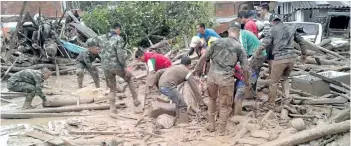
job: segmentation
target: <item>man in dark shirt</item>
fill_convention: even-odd
[[[284,81],[282,83],[283,91],[285,98],[289,98],[289,90],[290,86],[289,83],[288,78],[294,66],[295,61],[297,56],[294,52],[294,48],[293,43],[294,41],[298,43],[301,47],[301,54],[302,54],[301,58],[303,63],[305,62],[306,58],[306,52],[307,52],[303,38],[298,34],[294,28],[286,24],[283,24],[282,20],[276,15],[272,20],[272,28],[268,34],[263,40],[260,46],[252,57],[251,62],[257,58],[265,48],[272,44],[273,45],[273,49],[272,53],[275,59],[272,62],[272,68],[270,76],[271,78],[271,83],[269,87],[269,91],[268,108],[274,108],[276,96],[277,96],[277,92],[278,84],[282,77]]]

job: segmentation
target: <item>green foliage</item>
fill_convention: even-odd
[[[90,12],[83,13],[83,20],[86,25],[101,34],[105,33],[109,31],[109,26],[114,23],[117,22],[121,23],[122,27],[122,31],[124,31],[128,37],[128,42],[133,46],[142,46],[149,45],[147,39],[148,37],[154,44],[165,37],[167,39],[176,37],[178,41],[182,39],[182,35],[192,36],[196,34],[196,23],[202,22],[209,26],[209,24],[213,24],[214,19],[214,5],[210,2],[187,2],[171,1],[167,2],[147,1],[126,1],[124,2],[118,2],[116,5],[102,6],[97,7]]]

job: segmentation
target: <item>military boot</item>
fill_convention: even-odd
[[[83,74],[79,74],[77,75],[78,87],[81,88],[82,88],[82,87],[84,76]]]
[[[33,109],[36,108],[31,105],[33,99],[35,95],[35,92],[30,92],[32,93],[27,93],[25,101],[23,105],[22,110],[29,109]]]
[[[115,102],[115,98],[116,92],[114,91],[110,91],[109,97],[110,95],[109,99],[110,105],[110,112],[116,114],[117,114],[117,111]]]
[[[238,99],[235,99],[234,102],[234,115],[241,115],[242,109],[242,100]]]
[[[133,101],[134,106],[136,107],[140,105],[141,103],[138,99],[137,93],[136,92],[136,88],[135,87],[132,79],[131,78],[128,82],[128,86],[132,95]]]
[[[100,79],[98,73],[98,71],[93,71],[91,75],[95,84],[96,89],[97,88],[100,88]]]
[[[271,84],[269,87],[269,93],[268,97],[269,95],[268,102],[270,105],[275,105],[276,95],[277,97],[277,89],[278,89],[276,84]]]
[[[188,124],[189,122],[189,118],[188,113],[186,108],[182,108],[184,109],[180,109],[179,116],[179,123],[182,124]]]
[[[229,109],[225,107],[221,107],[220,109],[219,120],[219,126],[218,131],[220,136],[224,136],[225,135],[227,122],[229,118],[230,111]]]
[[[209,99],[208,106],[208,120],[210,122],[206,125],[206,129],[211,132],[214,132],[215,130],[215,122],[216,108],[216,104],[214,100],[213,99]]]
[[[289,99],[290,93],[290,84],[288,79],[287,79],[282,82],[283,94],[285,97],[285,98]]]

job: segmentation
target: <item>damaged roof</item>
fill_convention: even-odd
[[[292,2],[292,6],[293,8],[298,10],[305,9],[320,9],[337,8],[350,8],[351,4],[351,1],[299,1],[297,2]]]

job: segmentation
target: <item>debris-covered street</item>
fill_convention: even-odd
[[[311,7],[301,7],[300,2],[189,2],[54,2],[47,4],[29,1],[1,3],[2,7],[15,6],[19,7],[15,15],[6,10],[1,15],[1,122],[0,146],[44,146],[48,145],[87,146],[285,146],[350,146],[350,140],[350,6],[351,2],[309,2]],[[224,12],[229,9],[225,5],[235,6],[234,17],[224,18]],[[50,14],[46,7],[54,9],[54,5],[62,5],[66,8]],[[294,12],[287,12],[282,6],[292,6]],[[214,18],[214,22],[206,22],[208,17]],[[214,10],[215,15],[202,9]],[[116,18],[106,19],[113,14]],[[189,15],[193,13],[201,13],[201,15]],[[33,14],[32,6],[36,7]],[[164,16],[156,15],[162,12]]]

